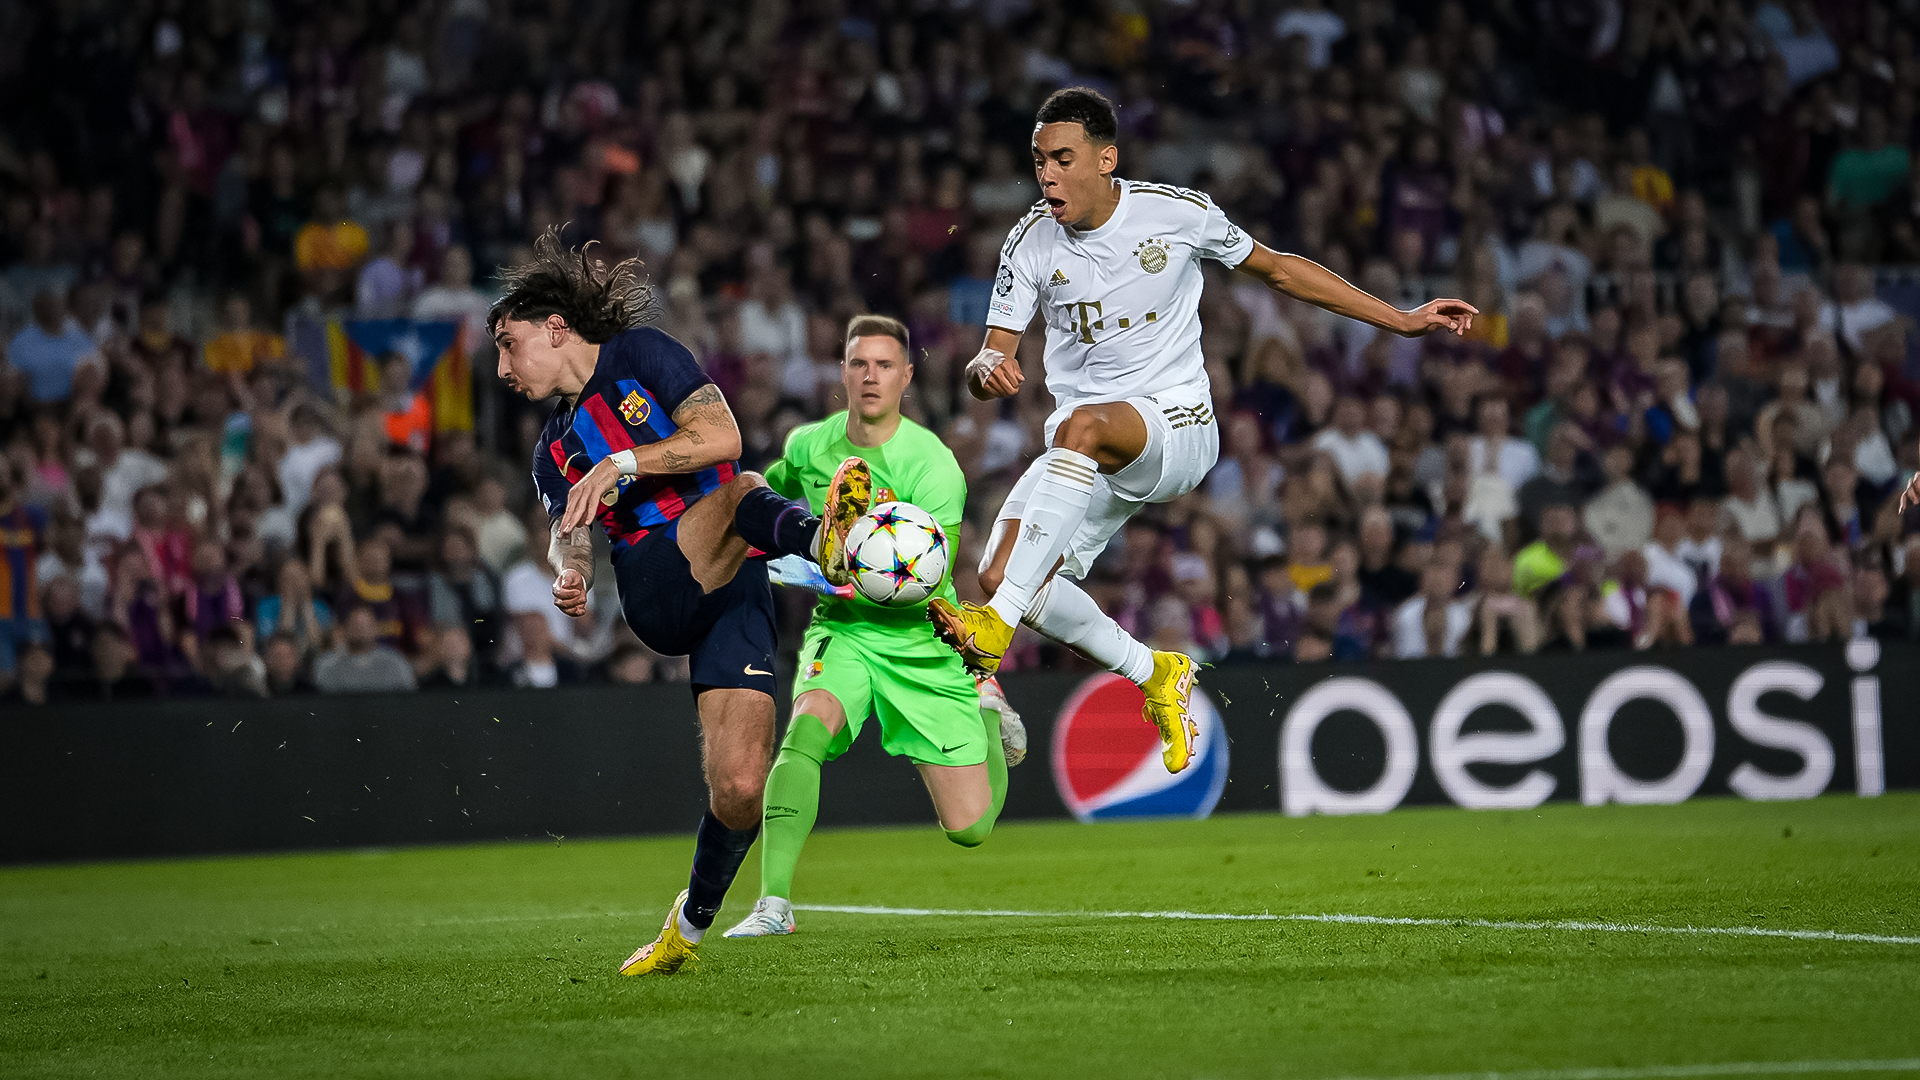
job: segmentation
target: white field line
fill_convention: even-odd
[[[1509,921],[1468,918],[1395,917],[1351,914],[1251,913],[1222,913],[1179,911],[1040,911],[1000,909],[948,909],[845,905],[801,905],[795,905],[796,911],[911,917],[964,917],[1086,919],[1159,919],[1189,921],[1287,922],[1530,931],[1590,932],[1748,937],[1897,945],[1920,945],[1920,936],[1888,935],[1821,930],[1806,930],[1740,926],[1724,927],[1670,926],[1647,924],[1576,920]]]
[[[1732,1076],[1888,1072],[1920,1072],[1920,1058],[1898,1059],[1721,1063],[1539,1070],[1498,1071],[1375,1078],[1370,1080],[1662,1080],[1666,1078],[1694,1078]],[[1366,1080],[1370,1078],[1346,1077],[1341,1080]]]

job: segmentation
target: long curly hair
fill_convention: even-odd
[[[536,240],[531,261],[499,270],[502,293],[489,308],[488,327],[493,331],[503,319],[540,322],[557,313],[585,341],[600,345],[621,331],[654,323],[660,314],[658,301],[649,283],[640,275],[641,261],[631,257],[612,266],[590,256],[593,241],[579,248],[566,248],[562,239],[563,226],[551,226]]]

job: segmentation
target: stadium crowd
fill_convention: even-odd
[[[1585,0],[1575,3],[1352,0],[760,0],[739,4],[573,0],[66,0],[0,8],[0,343],[0,676],[14,701],[685,678],[685,664],[648,654],[623,626],[603,572],[594,615],[575,623],[551,606],[546,529],[525,468],[545,409],[501,390],[483,328],[488,268],[515,260],[553,222],[604,257],[645,259],[669,329],[699,355],[735,409],[753,468],[779,454],[786,431],[839,406],[840,331],[851,314],[880,310],[910,321],[918,370],[907,406],[952,446],[972,484],[958,572],[963,595],[1000,498],[1036,452],[1050,400],[1036,380],[1014,401],[973,402],[959,380],[978,344],[1002,238],[1037,194],[1026,164],[1033,106],[1053,87],[1092,84],[1121,105],[1121,175],[1205,189],[1258,240],[1311,257],[1396,303],[1460,294],[1482,310],[1468,338],[1399,339],[1288,300],[1212,265],[1202,311],[1223,454],[1203,489],[1129,525],[1089,587],[1139,637],[1207,659],[1324,660],[1814,640],[1920,632],[1920,522],[1889,498],[1916,469],[1911,332],[1893,266],[1920,263],[1919,19],[1910,6],[1854,0]],[[478,431],[438,422],[389,359],[381,391],[340,394],[295,347],[299,320],[399,317],[461,320],[477,375]],[[1010,668],[1077,662],[1023,635]],[[806,596],[782,596],[786,630],[804,618]]]

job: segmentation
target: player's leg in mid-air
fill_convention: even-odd
[[[762,895],[753,912],[728,932],[728,937],[760,937],[794,932],[791,885],[800,854],[817,819],[823,765],[848,750],[870,714],[878,717],[884,750],[913,760],[930,794],[941,828],[954,844],[973,848],[987,840],[1004,804],[1010,752],[1003,747],[1003,701],[994,685],[991,694],[977,686],[951,654],[904,658],[881,655],[857,641],[858,631],[816,625],[803,644],[792,717],[767,783],[762,840]]]
[[[742,473],[684,514],[680,526],[680,541],[697,580],[709,591],[731,580],[753,548],[772,556],[796,556],[817,563],[830,584],[845,587],[850,580],[844,541],[849,528],[871,508],[873,489],[870,467],[858,456],[844,460],[830,483],[822,513],[815,516],[807,504],[775,494],[758,473]]]
[[[1029,467],[1008,497],[995,524],[980,575],[981,588],[992,597],[986,605],[933,603],[928,612],[944,639],[976,670],[993,672],[1020,622],[1142,686],[1145,718],[1161,732],[1165,767],[1177,773],[1189,763],[1198,729],[1188,707],[1195,678],[1194,662],[1183,654],[1151,650],[1128,634],[1077,585],[1114,533],[1143,505],[1175,499],[1196,487],[1218,457],[1217,428],[1205,401],[1165,404],[1148,398],[1081,406],[1060,422],[1051,447]]]

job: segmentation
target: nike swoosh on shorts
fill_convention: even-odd
[[[744,673],[750,675],[758,675],[771,676],[773,673],[769,671],[765,671],[754,668],[751,664],[744,665]]]

